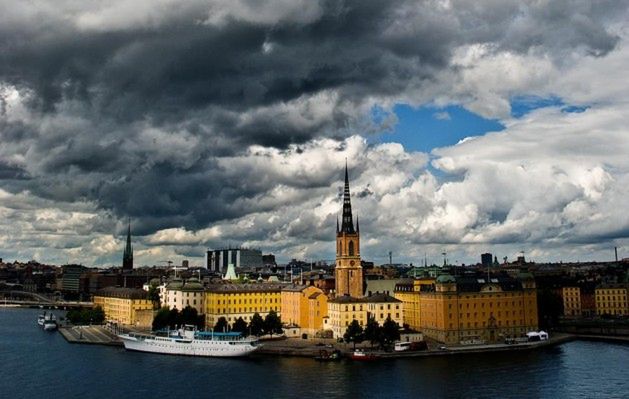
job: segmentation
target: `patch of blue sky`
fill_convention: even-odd
[[[435,148],[453,145],[466,137],[479,136],[491,131],[502,131],[505,127],[497,120],[484,118],[459,106],[455,105],[444,107],[424,106],[417,108],[404,104],[396,104],[393,109],[398,121],[391,131],[383,132],[369,138],[371,143],[397,142],[402,144],[407,151],[420,151],[429,153]],[[383,121],[386,113],[375,107],[371,114],[374,122]]]
[[[511,115],[516,118],[519,118],[537,109],[551,107],[555,107],[560,108],[561,112],[568,113],[578,113],[586,111],[590,106],[580,106],[567,104],[560,97],[554,96],[544,97],[529,95],[531,96],[518,96],[510,98],[511,111]]]

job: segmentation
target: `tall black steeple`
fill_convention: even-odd
[[[343,210],[341,230],[342,233],[347,233],[354,234],[355,232],[353,221],[351,206],[350,193],[348,173],[347,162],[346,160],[345,175],[345,180],[343,202]]]
[[[123,257],[123,264],[122,266],[123,270],[131,270],[133,267],[133,251],[131,243],[130,221],[129,220],[128,229],[127,239],[126,242],[126,246],[124,250]]]

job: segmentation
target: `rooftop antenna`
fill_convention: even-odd
[[[444,267],[447,266],[447,259],[446,257],[447,253],[444,249],[444,253],[443,251],[442,254],[444,258],[444,263],[443,265]]]

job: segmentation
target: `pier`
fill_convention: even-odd
[[[110,330],[103,326],[67,326],[59,328],[59,332],[69,343],[84,344],[108,345],[111,346],[123,346],[123,343]]]

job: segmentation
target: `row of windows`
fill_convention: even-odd
[[[514,316],[518,315],[522,316],[524,312],[521,310],[517,311],[511,311],[511,316]],[[464,317],[470,318],[472,314],[470,313],[459,313],[459,318],[466,318]],[[510,311],[505,311],[503,315],[507,317],[510,315]],[[499,311],[497,313],[497,317],[502,317],[502,313],[503,312]],[[478,312],[474,312],[472,317],[476,317],[478,316]],[[486,312],[481,312],[481,316],[484,317],[486,316]],[[449,318],[452,318],[453,314],[454,313],[449,313]],[[493,313],[490,313],[490,316],[493,316]]]
[[[625,294],[626,296],[627,290],[623,289],[605,289],[603,290],[596,290],[596,295],[616,294]]]
[[[248,307],[242,308],[244,307],[234,308],[218,308],[216,312],[218,314],[224,314],[238,312],[249,312],[247,313],[256,312],[267,312],[270,310],[278,311],[280,309],[276,306],[275,306],[268,308]]]
[[[281,301],[277,298],[260,298],[258,301],[258,298],[252,298],[254,299],[249,298],[251,299],[243,299],[233,300],[233,304],[256,304],[261,303],[259,304],[274,303],[278,303]],[[225,300],[219,300],[221,299],[217,300],[217,304],[221,305],[221,304],[225,305],[226,304],[232,304],[232,300],[231,299]]]
[[[502,302],[498,301],[496,303],[497,307],[501,307]],[[511,306],[515,306],[517,301],[511,301]],[[480,307],[484,309],[486,303],[482,302]],[[466,309],[470,309],[470,305],[468,302],[466,305]],[[477,304],[473,302],[473,307],[471,308],[477,308]],[[522,305],[522,301],[521,300],[517,303],[520,307]],[[493,302],[489,302],[489,307],[493,307]],[[459,304],[459,308],[461,309],[463,308],[463,304]],[[449,304],[449,308],[451,309],[453,304]],[[508,303],[505,303],[506,306],[508,306]],[[528,304],[531,304],[530,300]]]

